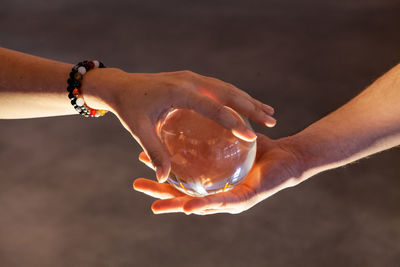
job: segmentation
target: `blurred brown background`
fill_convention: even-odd
[[[240,215],[188,216],[181,214],[153,215],[150,208],[153,199],[132,190],[131,185],[135,177],[154,177],[153,173],[136,160],[141,149],[113,116],[98,119],[86,119],[75,116],[26,120],[0,120],[0,266],[400,266],[400,151],[396,149],[379,154],[355,164],[321,174],[296,187],[285,190]],[[274,138],[293,134],[345,103],[378,77],[400,61],[400,0],[350,0],[328,1],[313,0],[223,1],[140,1],[120,0],[114,1],[0,0],[0,46],[53,59],[74,63],[84,59],[100,59],[108,66],[119,67],[131,72],[156,72],[188,69],[233,83],[257,98],[276,107],[278,124],[274,129],[256,129]]]

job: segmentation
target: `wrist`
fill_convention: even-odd
[[[98,68],[88,72],[85,76],[82,82],[82,93],[86,103],[90,107],[96,109],[101,109],[109,111],[115,113],[115,104],[117,97],[116,89],[123,87],[121,84],[125,79],[127,73],[117,68]]]
[[[315,147],[314,140],[313,138],[304,134],[301,132],[295,135],[280,139],[281,147],[292,154],[295,162],[292,166],[292,176],[299,182],[301,182],[325,170],[322,162],[323,154],[319,149]]]
[[[349,142],[345,144],[339,135],[340,131],[335,131],[335,125],[326,120],[322,123],[315,123],[302,131],[288,138],[289,145],[297,159],[300,163],[302,176],[308,178],[324,171],[342,166],[348,163],[350,157],[348,149],[352,146]]]

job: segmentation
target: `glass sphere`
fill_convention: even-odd
[[[170,156],[171,164],[171,171],[168,180],[168,182],[179,190],[189,195],[198,197],[229,190],[239,183],[249,172],[254,162],[256,153],[256,141],[248,142],[242,140],[233,135],[231,131],[226,129],[215,122],[191,110],[185,109],[173,109],[157,127],[157,132],[161,140],[165,145]],[[246,118],[240,117],[237,113],[231,110],[236,116],[243,119],[247,126],[251,129],[250,125]]]

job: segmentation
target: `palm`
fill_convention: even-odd
[[[257,154],[256,161],[252,169],[246,178],[238,185],[230,191],[215,194],[199,198],[189,196],[179,191],[169,184],[164,184],[158,183],[152,180],[141,178],[136,179],[134,183],[134,188],[139,191],[160,199],[153,203],[152,208],[155,213],[180,212],[200,214],[203,215],[217,213],[239,213],[250,208],[262,200],[268,197],[282,189],[291,185],[293,178],[292,171],[297,164],[295,158],[291,152],[282,146],[283,141],[277,140],[272,140],[263,135],[258,134],[257,145]],[[139,158],[148,165],[149,161],[143,152]]]

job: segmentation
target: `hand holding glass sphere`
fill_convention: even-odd
[[[198,197],[229,190],[239,183],[247,175],[253,164],[256,152],[256,141],[248,142],[238,138],[229,131],[213,121],[191,110],[185,109],[175,109],[169,113],[163,121],[158,124],[157,132],[161,140],[165,145],[170,156],[171,164],[171,172],[167,181],[179,190],[189,195]],[[247,120],[242,118],[248,127],[252,128]],[[235,115],[239,116],[237,113],[232,110]]]

